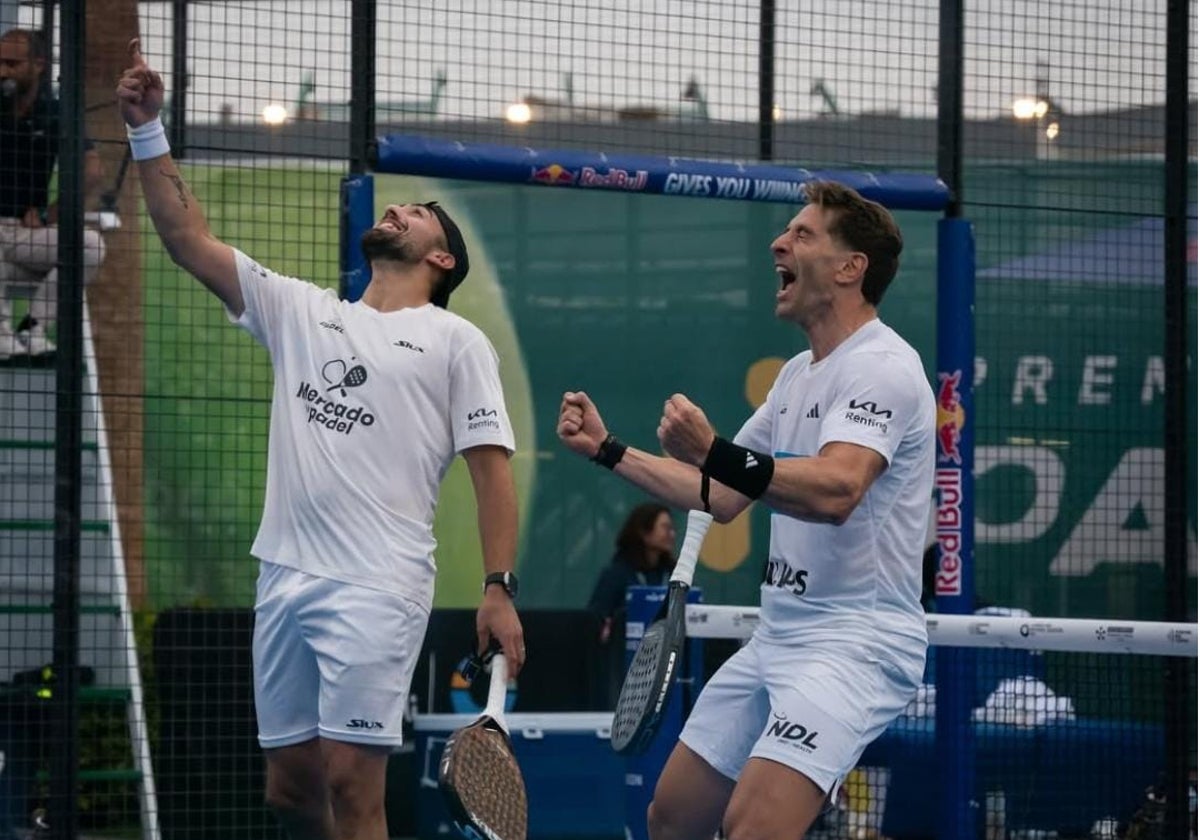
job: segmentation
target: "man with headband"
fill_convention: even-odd
[[[252,552],[260,560],[253,654],[259,740],[267,755],[267,797],[293,840],[332,840],[333,836],[386,840],[384,798],[387,755],[401,743],[402,715],[433,600],[435,543],[432,526],[440,481],[456,454],[464,455],[475,490],[484,563],[477,623],[480,649],[494,638],[518,672],[524,660],[523,632],[514,607],[518,509],[509,459],[515,444],[501,389],[496,351],[479,328],[446,310],[450,295],[468,273],[467,249],[457,225],[437,203],[390,206],[361,242],[373,276],[361,300],[352,303],[307,282],[277,274],[212,236],[198,203],[172,161],[159,115],[164,96],[163,80],[146,63],[135,40],[117,92],[149,213],[171,258],[221,299],[231,320],[268,348],[275,372],[264,511]]]

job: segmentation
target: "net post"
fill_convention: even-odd
[[[351,0],[351,83],[349,157],[351,175],[358,175],[366,172],[370,162],[372,142],[376,132],[375,122],[376,34],[377,5],[375,0]]]
[[[169,123],[167,127],[172,154],[175,160],[183,160],[187,154],[187,111],[188,67],[189,0],[172,0],[172,68],[173,82],[169,107]]]
[[[758,106],[759,140],[758,154],[761,161],[769,161],[774,159],[775,57],[775,34],[776,12],[774,0],[760,0],[759,25],[759,102]]]
[[[1188,546],[1187,541],[1189,464],[1187,440],[1188,342],[1188,271],[1187,262],[1188,238],[1189,164],[1188,160],[1190,4],[1185,0],[1169,0],[1166,13],[1164,209],[1164,391],[1163,395],[1164,513],[1164,618],[1169,621],[1184,621],[1187,615]],[[1196,714],[1188,715],[1186,697],[1195,695],[1194,664],[1180,658],[1165,659],[1163,682],[1166,807],[1164,837],[1188,837],[1189,805],[1189,751],[1185,744],[1196,744],[1195,730],[1189,726]],[[1189,669],[1193,678],[1189,686]]]
[[[340,231],[340,273],[339,294],[344,300],[355,301],[361,298],[370,280],[370,270],[359,246],[362,236],[372,225],[374,220],[374,180],[371,174],[353,174],[343,178],[340,187],[341,199],[339,211]]]
[[[938,227],[937,455],[935,485],[938,561],[935,586],[938,613],[967,614],[974,610],[973,386],[975,346],[974,320],[975,255],[972,225],[963,218],[943,218]],[[964,648],[944,648],[938,651],[936,678],[937,697],[936,728],[938,764],[943,778],[939,840],[963,840],[974,836],[980,808],[976,790],[974,733],[971,717],[975,679],[975,652]]]

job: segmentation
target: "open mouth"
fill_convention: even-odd
[[[407,222],[398,214],[389,210],[377,224],[375,228],[382,229],[389,229],[399,233],[404,233],[407,229]]]
[[[780,291],[784,290],[796,280],[796,275],[784,267],[777,265],[775,269],[778,276],[779,276],[781,282]]]

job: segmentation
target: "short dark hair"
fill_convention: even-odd
[[[616,539],[616,547],[619,555],[634,565],[638,571],[649,571],[652,567],[647,561],[645,554],[645,545],[644,536],[652,529],[661,514],[670,512],[669,508],[657,502],[645,502],[634,507],[628,515]],[[675,558],[671,555],[661,558],[663,568],[673,568]]]
[[[45,40],[40,33],[34,30],[19,28],[12,28],[0,35],[0,40],[22,39],[28,48],[28,59],[33,60],[45,60],[47,56]]]
[[[469,270],[469,259],[464,239],[459,228],[449,215],[435,200],[424,204],[437,218],[443,229],[447,250],[455,259],[454,267],[446,271],[441,281],[433,291],[430,301],[440,308],[446,308],[450,295],[464,280]]]
[[[843,245],[866,255],[868,263],[862,282],[862,296],[873,305],[878,305],[898,269],[903,240],[899,227],[889,211],[880,204],[865,198],[852,188],[833,181],[813,181],[804,186],[807,201],[832,212],[828,233]]]

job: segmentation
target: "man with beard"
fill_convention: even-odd
[[[515,610],[516,496],[509,459],[515,445],[501,390],[496,353],[480,329],[445,309],[450,295],[468,272],[468,255],[459,228],[437,203],[390,206],[361,242],[373,276],[361,300],[351,303],[309,283],[276,274],[215,238],[172,159],[159,116],[164,96],[162,79],[146,63],[135,40],[117,93],[150,216],[170,256],[221,299],[231,320],[268,348],[275,373],[264,512],[252,553],[260,560],[253,655],[259,740],[266,752],[268,800],[293,840],[385,840],[384,790],[387,755],[401,743],[402,714],[432,605],[434,570],[432,525],[440,481],[456,453],[463,454],[474,484],[485,570],[477,622],[479,648],[496,639],[517,673],[524,662],[523,632]]]
[[[12,28],[0,36],[0,360],[23,355],[37,356],[53,352],[55,346],[45,332],[56,316],[58,243],[57,202],[49,201],[49,184],[57,160],[59,136],[58,104],[45,77],[47,58],[44,42],[38,32]],[[92,282],[104,257],[104,242],[97,231],[84,231],[84,282]],[[35,287],[28,314],[14,330],[8,287],[15,285]],[[85,198],[97,191],[103,175],[99,155],[88,143],[83,163]]]

